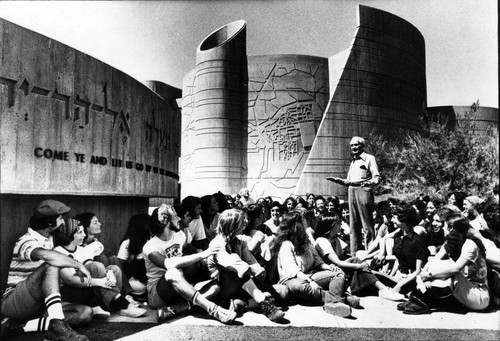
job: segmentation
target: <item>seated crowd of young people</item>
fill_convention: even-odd
[[[305,197],[290,197],[280,202],[267,197],[254,200],[246,188],[233,197],[220,192],[202,197],[188,196],[175,206],[162,204],[149,215],[144,213],[131,217],[117,256],[112,255],[98,239],[101,229],[98,217],[89,212],[72,215],[69,207],[55,200],[44,200],[36,206],[27,232],[16,243],[9,273],[8,287],[2,298],[2,335],[47,330],[48,339],[85,341],[88,337],[76,333],[71,327],[87,323],[93,319],[107,319],[112,312],[137,319],[146,314],[145,305],[157,310],[159,324],[195,308],[227,325],[249,310],[260,312],[273,322],[286,323],[286,307],[292,304],[321,305],[326,313],[342,317],[349,317],[353,309],[361,308],[361,296],[375,296],[400,302],[396,308],[406,314],[425,314],[437,309],[455,307],[475,311],[500,306],[500,246],[498,192],[496,187],[494,197],[485,199],[459,192],[450,193],[445,201],[423,195],[408,204],[393,198],[378,202],[374,211],[375,235],[364,239],[364,249],[350,255],[349,238],[349,206],[334,196],[326,198],[309,194]]]

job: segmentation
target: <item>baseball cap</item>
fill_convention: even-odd
[[[37,216],[47,216],[64,214],[70,211],[70,208],[61,202],[55,200],[49,199],[40,202],[35,206],[34,211],[34,215]]]

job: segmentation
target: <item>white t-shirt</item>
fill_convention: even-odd
[[[166,257],[166,258],[181,257],[183,248],[187,243],[186,233],[180,231],[174,233],[172,238],[170,240],[166,241],[161,240],[158,236],[155,236],[146,243],[143,248],[143,255],[145,262],[147,276],[148,280],[147,285],[148,292],[152,287],[164,274],[166,270],[162,267],[160,267],[155,264],[149,259],[149,255],[153,252],[157,252]]]
[[[94,256],[95,256],[93,252],[85,247],[77,246],[75,250],[76,251],[70,251],[65,248],[61,246],[57,246],[54,250],[64,254],[70,257],[83,264],[87,261],[89,261],[93,260]]]
[[[131,258],[129,251],[129,247],[130,241],[128,238],[121,243],[117,256],[118,258],[123,260],[126,261],[130,259],[128,258]],[[144,257],[145,256],[141,253],[137,255],[136,259],[143,259]]]
[[[195,241],[202,240],[207,238],[206,235],[204,225],[201,217],[197,218],[199,219],[194,219],[189,223],[189,227],[187,229],[192,236],[193,240]]]
[[[61,246],[58,246],[54,248],[54,250],[59,252],[70,257],[83,264],[88,261],[92,261],[94,256],[93,254],[88,252],[89,250],[84,247],[77,246],[74,252],[68,250]],[[75,274],[77,273],[77,269],[73,269]]]
[[[86,249],[91,255],[92,253],[92,258],[101,254],[104,250],[104,246],[101,242],[96,239],[94,241],[89,244],[82,246],[82,248]]]

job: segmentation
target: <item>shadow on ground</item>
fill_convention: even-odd
[[[171,325],[158,331],[159,334],[151,333],[147,336],[133,334],[156,326],[156,324],[144,323],[128,323],[124,322],[114,323],[94,321],[89,325],[76,331],[88,336],[91,341],[112,341],[122,338],[126,341],[144,341],[171,340],[189,340],[193,341],[204,340],[227,340],[271,340],[275,341],[316,340],[316,341],[337,339],[346,340],[472,340],[500,340],[500,331],[475,330],[413,329],[399,329],[349,328],[293,327],[278,328],[274,327],[240,326],[204,326],[182,325]],[[30,333],[9,340],[16,341],[40,341],[43,337],[43,333]]]

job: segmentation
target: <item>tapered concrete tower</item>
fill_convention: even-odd
[[[183,134],[182,141],[183,157],[181,162],[183,171],[182,193],[201,195],[218,191],[229,193],[236,191],[243,186],[243,180],[246,176],[246,145],[247,137],[246,124],[247,84],[246,23],[242,21],[235,21],[218,29],[209,35],[197,48],[196,68],[185,77],[183,83]]]

